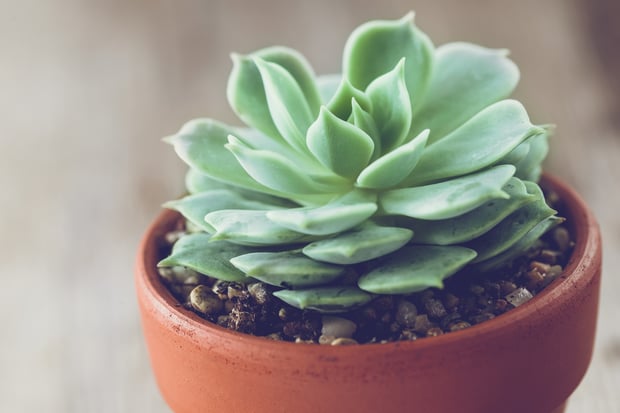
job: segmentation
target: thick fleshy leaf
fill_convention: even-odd
[[[542,192],[536,184],[531,182],[525,182],[529,192],[536,197],[535,201],[531,202],[509,215],[491,230],[480,237],[475,239],[467,244],[466,246],[475,250],[479,254],[473,262],[483,261],[499,254],[507,250],[515,244],[531,230],[541,222],[556,214],[556,211],[551,208],[546,204],[544,196]]]
[[[364,90],[375,79],[393,69],[396,64],[404,57],[407,62],[405,77],[406,83],[410,96],[410,107],[415,108],[421,101],[427,88],[432,71],[434,48],[428,37],[413,24],[413,12],[399,20],[391,21],[375,21],[364,24],[353,31],[346,43],[343,58],[343,73],[357,89]]]
[[[309,258],[298,251],[266,252],[258,252],[242,255],[231,259],[232,264],[247,275],[274,286],[292,288],[299,288],[329,284],[341,277],[345,270],[345,267],[319,262]]]
[[[312,112],[317,114],[321,101],[319,90],[313,79],[314,75],[312,69],[303,56],[294,50],[283,47],[270,47],[258,51],[248,56],[233,55],[233,69],[228,81],[227,92],[228,101],[233,109],[244,122],[262,132],[266,135],[275,139],[282,139],[271,117],[267,102],[263,81],[258,69],[253,61],[253,57],[259,57],[265,61],[275,63],[284,68],[295,80],[303,92]]]
[[[488,272],[496,270],[508,265],[516,258],[522,255],[532,248],[538,239],[543,236],[546,232],[565,221],[565,219],[557,216],[552,216],[542,221],[527,233],[527,234],[511,247],[507,250],[500,254],[492,257],[484,261],[477,263],[473,266],[474,269],[481,272]]]
[[[286,193],[290,195],[321,194],[328,192],[337,192],[349,185],[345,179],[334,175],[327,175],[320,171],[305,170],[293,160],[271,151],[251,149],[231,135],[228,142],[225,146],[234,156],[236,160],[253,179],[277,192]]]
[[[406,63],[403,57],[391,71],[377,78],[371,82],[366,91],[372,105],[372,116],[379,132],[382,154],[397,148],[407,137],[411,126],[412,113],[410,99],[405,80],[405,69]]]
[[[480,172],[438,183],[417,187],[397,189],[384,192],[380,197],[380,206],[386,214],[408,216],[414,218],[430,220],[440,220],[460,216],[476,208],[493,199],[505,199],[509,196],[501,189],[514,174],[515,167],[511,165],[499,165]]]
[[[475,251],[467,248],[456,246],[407,246],[386,258],[382,265],[361,276],[357,285],[363,290],[378,294],[407,294],[423,290],[430,287],[442,288],[444,279],[454,274],[477,256]]]
[[[326,235],[338,233],[349,229],[365,221],[377,211],[376,194],[361,190],[355,190],[322,206],[274,210],[267,213],[269,219],[282,226],[301,233],[313,235]]]
[[[304,254],[316,260],[337,264],[355,264],[386,255],[399,249],[411,239],[413,231],[404,228],[379,226],[369,223],[332,238],[328,238],[310,243],[303,250]]]
[[[312,111],[300,87],[291,74],[281,66],[255,57],[254,62],[258,68],[263,82],[267,102],[272,119],[281,136],[294,148],[303,153],[305,149],[305,135],[308,128],[314,119]]]
[[[215,229],[216,233],[211,238],[221,240],[225,240],[235,244],[253,246],[284,245],[313,240],[311,237],[288,229],[278,225],[266,217],[267,211],[263,210],[251,211],[253,210],[240,210],[230,209],[228,210],[220,210],[212,212],[206,215],[205,219],[208,224]]]
[[[374,149],[373,140],[365,132],[344,120],[340,119],[330,112],[326,107],[322,107],[318,118],[310,127],[307,132],[307,147],[324,166],[338,175],[354,179],[367,164],[371,157]]]
[[[549,150],[548,133],[544,133],[535,136],[528,140],[529,146],[529,151],[523,159],[515,165],[517,169],[515,175],[525,180],[535,181],[535,182],[539,180],[542,170],[542,162],[546,157]]]
[[[375,121],[371,115],[361,107],[354,97],[351,101],[352,113],[349,122],[353,124],[358,128],[365,132],[373,141],[374,145],[374,149],[371,158],[372,161],[381,155],[382,151],[381,147],[382,143],[380,134]]]
[[[365,111],[371,111],[371,107],[370,99],[361,90],[357,89],[344,77],[333,96],[326,105],[330,112],[342,120],[346,120],[350,117],[352,109],[351,104],[352,99],[355,99],[361,107],[363,107]]]
[[[275,296],[292,306],[301,309],[309,309],[318,311],[324,313],[336,313],[345,312],[361,306],[371,301],[374,297],[370,294],[356,287],[350,286],[334,286],[332,287],[324,287],[296,290],[282,290],[274,292]]]
[[[398,224],[414,230],[413,243],[448,245],[457,244],[469,241],[480,236],[493,228],[511,213],[537,198],[533,195],[529,194],[523,182],[513,177],[502,189],[509,195],[509,199],[494,199],[467,213],[457,217],[445,220],[433,221],[405,218],[398,220]]]
[[[219,122],[209,119],[196,119],[185,124],[177,134],[165,139],[165,141],[173,145],[176,152],[180,158],[192,168],[216,180],[256,191],[277,194],[278,192],[261,185],[248,175],[232,153],[225,148],[231,128]]]
[[[316,80],[317,85],[321,99],[322,104],[327,104],[335,95],[341,83],[343,78],[341,74],[330,74],[326,75],[318,76]]]
[[[514,100],[505,100],[487,107],[449,135],[438,141],[428,145],[416,167],[406,182],[417,185],[441,179],[467,174],[494,164],[513,150],[520,143],[537,134],[544,133],[544,129],[532,125],[524,108],[520,103]]]
[[[427,94],[419,110],[414,113],[412,132],[417,133],[426,128],[431,130],[430,143],[443,138],[487,106],[510,96],[519,80],[519,72],[517,67],[507,56],[507,51],[489,49],[473,44],[459,42],[442,45],[435,52],[435,63]]]
[[[414,139],[377,159],[365,168],[359,175],[357,179],[356,186],[364,188],[383,189],[395,186],[408,176],[415,167],[422,155],[425,148],[429,132],[427,130],[422,132]]]
[[[516,146],[513,150],[497,162],[497,164],[510,164],[515,165],[522,161],[528,154],[530,149],[530,145],[529,141],[535,138],[537,136],[533,136],[535,137],[530,138]]]
[[[216,241],[212,240],[210,235],[205,233],[197,233],[187,235],[179,239],[174,245],[171,255],[159,262],[157,266],[161,267],[184,266],[200,273],[225,281],[248,281],[247,277],[230,263],[230,258],[251,252],[249,248],[229,243],[225,241]]]
[[[187,196],[183,198],[165,203],[164,207],[178,211],[187,219],[195,225],[205,231],[210,232],[215,230],[207,224],[204,218],[208,213],[219,210],[226,209],[234,209],[269,210],[280,207],[279,204],[270,204],[247,199],[242,196],[238,193],[228,189],[217,189]]]

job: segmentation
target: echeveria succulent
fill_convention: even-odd
[[[185,266],[221,280],[241,282],[262,281],[277,287],[276,296],[294,306],[328,312],[343,311],[366,303],[378,294],[408,294],[431,287],[442,287],[444,280],[467,266],[483,272],[496,269],[526,251],[545,231],[559,222],[536,183],[547,151],[548,127],[532,125],[522,104],[508,98],[516,85],[520,74],[505,50],[493,50],[469,43],[451,43],[435,48],[427,36],[414,26],[412,14],[396,21],[371,21],[354,30],[345,46],[342,75],[316,77],[307,61],[298,52],[284,47],[270,47],[245,56],[233,55],[234,67],[228,83],[227,95],[230,105],[247,127],[232,127],[208,118],[189,121],[177,134],[167,139],[190,168],[186,183],[190,195],[165,205],[184,214],[195,232],[180,239],[160,266]]]

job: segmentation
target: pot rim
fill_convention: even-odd
[[[136,288],[143,291],[139,296],[141,300],[149,300],[154,309],[174,324],[187,331],[199,331],[203,334],[214,335],[229,342],[235,342],[243,346],[247,345],[259,350],[279,352],[283,351],[300,350],[310,356],[343,355],[352,357],[370,355],[371,353],[406,349],[422,351],[431,347],[453,346],[456,341],[479,340],[505,334],[514,323],[527,324],[529,318],[543,311],[556,312],[572,299],[572,294],[592,280],[587,270],[601,261],[601,238],[599,226],[594,216],[578,193],[561,180],[545,172],[541,179],[541,186],[552,188],[560,197],[563,213],[568,218],[567,223],[575,243],[571,256],[561,275],[530,301],[495,318],[462,330],[430,338],[411,341],[400,341],[385,343],[373,343],[350,346],[329,346],[314,344],[302,345],[290,342],[273,340],[234,331],[219,326],[182,307],[161,281],[156,268],[158,248],[157,238],[164,234],[164,226],[174,220],[178,213],[169,210],[161,212],[146,232],[140,244],[136,266]]]

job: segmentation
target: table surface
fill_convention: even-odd
[[[68,0],[0,2],[0,145],[1,220],[0,301],[0,412],[169,412],[155,386],[140,329],[132,279],[134,256],[139,237],[164,201],[181,193],[184,168],[160,137],[174,132],[187,119],[204,116],[235,122],[225,102],[225,85],[230,67],[229,51],[247,52],[282,41],[306,54],[318,73],[338,72],[341,49],[348,33],[361,22],[378,17],[398,17],[407,13],[410,2],[332,1],[295,2],[291,1],[91,1]],[[558,124],[545,168],[573,185],[590,204],[602,226],[605,249],[603,285],[595,356],[587,375],[571,399],[569,413],[620,413],[620,279],[613,269],[619,266],[620,109],[609,66],[619,54],[601,52],[593,34],[605,26],[585,7],[604,2],[555,1],[416,1],[417,23],[439,44],[460,39],[511,50],[523,76],[515,97],[524,102],[535,122]]]

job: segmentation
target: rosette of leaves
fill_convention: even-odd
[[[228,82],[227,94],[230,105],[247,127],[233,127],[211,119],[193,119],[167,140],[190,168],[185,182],[190,195],[164,205],[182,213],[194,230],[176,243],[171,254],[159,266],[185,266],[221,280],[244,282],[260,280],[277,287],[276,296],[293,306],[328,312],[344,311],[367,303],[379,294],[408,294],[431,287],[442,287],[444,280],[467,266],[475,266],[477,271],[492,271],[524,253],[543,233],[560,221],[536,184],[548,146],[548,127],[532,125],[522,103],[508,98],[518,82],[519,72],[504,50],[493,50],[469,43],[451,43],[435,48],[427,36],[414,25],[412,13],[397,21],[371,21],[359,27],[350,35],[344,50],[342,75],[316,77],[307,61],[296,51],[282,47],[270,47],[245,56],[232,55],[234,66]]]

